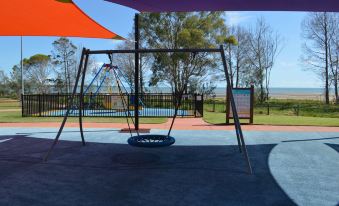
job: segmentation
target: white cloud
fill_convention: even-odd
[[[235,26],[241,23],[245,22],[252,17],[244,12],[226,12],[226,23],[231,26]]]

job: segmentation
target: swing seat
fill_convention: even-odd
[[[128,144],[132,146],[141,147],[153,148],[156,147],[166,147],[171,145],[175,143],[175,139],[173,137],[166,135],[159,135],[151,134],[147,134],[145,135],[133,136],[128,139]]]

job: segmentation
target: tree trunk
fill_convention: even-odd
[[[240,66],[239,68],[239,63],[237,63],[236,68],[236,86],[238,89],[239,85],[239,72]]]
[[[264,102],[265,94],[264,87],[262,82],[261,80],[260,87],[260,103],[263,103]]]
[[[329,70],[328,65],[329,67],[328,54],[329,56],[328,52],[329,48],[328,42],[329,44],[328,39],[327,16],[326,12],[324,18],[324,26],[325,46],[324,44],[325,48],[325,103],[328,104],[329,104],[330,100],[329,102]]]
[[[232,59],[231,46],[229,42],[228,47],[228,58],[229,68],[230,78],[231,88],[233,88],[233,79],[234,79],[232,67]]]
[[[339,60],[337,56],[337,64],[335,72],[335,92],[336,104],[339,104],[339,90],[338,92],[339,84],[338,86],[339,76],[338,72],[339,68],[339,64],[338,66]]]
[[[336,104],[338,104],[339,102],[338,86],[338,80],[335,80],[334,83],[334,90],[335,94]]]
[[[143,74],[142,70],[143,71],[142,56],[143,55],[140,55],[139,59],[140,57],[139,63],[140,61],[139,66],[140,64],[139,69],[139,71],[140,85],[139,84],[140,88],[139,90],[142,95],[144,93],[143,88]]]
[[[69,90],[67,80],[67,69],[66,64],[64,64],[65,68],[65,79],[64,84],[66,91],[64,92],[69,93]]]

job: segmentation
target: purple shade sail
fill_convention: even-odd
[[[105,0],[107,1],[115,3],[135,9],[141,12],[179,12],[202,11],[315,11],[322,12],[320,11],[335,12],[339,12],[339,0]]]

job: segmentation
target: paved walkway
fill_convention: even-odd
[[[339,132],[339,127],[332,127],[310,126],[283,126],[261,125],[242,125],[242,129],[246,131],[283,131],[308,132],[306,131],[315,132]],[[234,130],[234,125],[213,125],[205,122],[200,118],[177,118],[174,125],[173,129],[178,130]],[[30,128],[43,127],[59,127],[61,123],[57,122],[42,122],[40,123],[0,123],[0,127],[26,127]],[[84,123],[84,128],[126,128],[128,124],[124,123]],[[161,124],[141,124],[139,128],[156,129],[169,129],[171,123],[171,119],[165,123]],[[65,127],[78,127],[79,123],[67,123]]]

